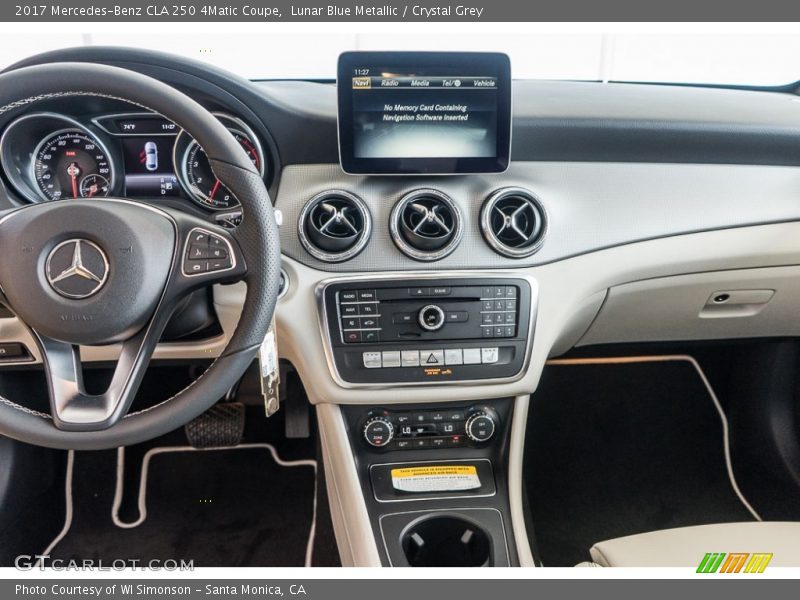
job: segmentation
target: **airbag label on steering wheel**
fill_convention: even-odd
[[[460,491],[480,488],[481,484],[476,467],[472,465],[449,465],[445,466],[423,466],[391,469],[392,484],[395,490],[420,493],[429,492]]]

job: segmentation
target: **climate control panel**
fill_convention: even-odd
[[[350,280],[326,284],[320,295],[330,353],[339,383],[444,383],[451,381],[510,378],[521,373],[524,365],[535,304],[535,282],[528,278],[453,278],[439,279],[392,279]]]
[[[462,408],[449,408],[438,410],[400,410],[374,409],[363,416],[360,426],[362,441],[371,448],[389,450],[411,450],[453,448],[468,446],[481,446],[487,443],[495,436],[501,425],[499,415],[493,407],[486,405],[475,405]]]

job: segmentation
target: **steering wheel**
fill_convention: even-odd
[[[121,68],[81,63],[53,63],[20,69],[0,75],[0,114],[16,111],[50,98],[92,96],[123,100],[162,115],[187,131],[204,148],[215,176],[240,200],[243,212],[242,224],[233,232],[184,212],[118,198],[68,200],[30,205],[0,213],[0,300],[28,326],[40,348],[47,379],[51,413],[38,412],[0,396],[0,433],[28,443],[60,449],[103,449],[142,442],[177,428],[207,410],[241,377],[252,361],[271,323],[279,289],[280,257],[278,234],[272,205],[260,175],[235,139],[213,115],[187,96],[155,79]],[[135,413],[129,410],[158,341],[175,307],[193,290],[216,283],[230,283],[244,280],[248,287],[241,317],[225,349],[204,373],[176,396]],[[101,394],[87,394],[83,384],[79,345],[121,344],[121,352],[107,391]],[[218,260],[190,262],[193,251],[208,249]]]

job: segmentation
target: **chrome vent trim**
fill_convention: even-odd
[[[537,252],[543,245],[547,228],[547,216],[543,206],[536,196],[524,188],[509,187],[497,190],[488,198],[481,209],[480,224],[482,233],[486,241],[497,253],[510,258],[525,258]]]
[[[426,262],[440,260],[454,251],[463,237],[463,222],[459,208],[451,198],[438,190],[425,188],[415,190],[407,194],[397,202],[392,211],[389,224],[391,236],[396,246],[405,254],[413,259]]]
[[[360,198],[349,192],[337,189],[324,191],[312,197],[302,209],[298,218],[298,233],[300,241],[307,252],[319,260],[330,263],[337,263],[351,259],[363,250],[369,240],[372,229],[371,215],[366,205]]]

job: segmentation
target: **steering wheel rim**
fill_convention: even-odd
[[[233,232],[184,213],[119,199],[45,203],[15,209],[0,218],[0,238],[5,227],[16,244],[68,225],[56,225],[70,218],[66,205],[89,220],[103,220],[102,226],[137,236],[127,219],[146,224],[146,228],[163,230],[155,245],[162,251],[172,242],[170,263],[158,301],[153,304],[153,312],[141,326],[142,314],[131,319],[129,331],[110,333],[101,342],[125,340],[118,370],[129,371],[115,404],[97,412],[98,397],[83,393],[76,339],[84,339],[77,329],[42,322],[40,329],[54,329],[57,339],[39,332],[26,321],[41,349],[51,398],[51,416],[22,406],[12,400],[0,397],[0,434],[29,443],[53,448],[86,450],[111,448],[146,441],[175,429],[205,411],[227,392],[250,365],[272,321],[280,283],[280,254],[278,233],[273,208],[263,180],[235,139],[211,113],[179,91],[148,76],[117,67],[84,63],[49,63],[0,74],[0,115],[52,98],[71,96],[94,96],[123,100],[164,116],[189,133],[206,151],[213,173],[242,203],[243,223]],[[176,303],[185,294],[204,285],[242,280],[248,285],[241,317],[225,349],[203,374],[178,394],[150,408],[127,414],[128,409],[160,335]],[[183,266],[190,235],[199,229],[226,242],[232,255],[232,268],[191,278]],[[66,237],[92,242],[105,233],[86,224],[76,235],[74,223],[52,240],[29,246],[39,255],[32,264],[40,265]],[[6,302],[17,315],[26,310],[19,300],[12,302],[8,279],[17,266],[4,258],[0,260],[0,287],[5,293]],[[86,423],[61,420],[57,415],[83,414],[73,410],[79,401],[88,402],[98,415],[110,417]],[[82,300],[56,299],[53,290],[35,290],[46,301],[80,309]],[[134,292],[106,283],[110,298],[118,299]],[[112,268],[108,279],[123,282],[122,270]],[[137,237],[137,251],[151,251],[141,246],[150,239]],[[174,230],[171,238],[164,223],[168,221]],[[126,359],[125,348],[130,342],[132,355]],[[65,388],[61,377],[74,378]],[[133,298],[145,310],[150,304]],[[158,215],[144,214],[144,210],[156,211]]]

